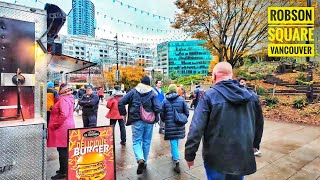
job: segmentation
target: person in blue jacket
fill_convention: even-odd
[[[170,86],[169,84],[168,92],[165,97],[166,99],[163,101],[161,117],[161,120],[165,122],[165,132],[164,139],[166,140],[170,140],[172,159],[174,160],[175,164],[174,171],[178,173],[180,173],[180,169],[179,162],[180,159],[178,146],[179,140],[180,139],[184,139],[185,135],[185,124],[179,124],[175,122],[174,117],[174,109],[179,113],[183,113],[187,118],[189,115],[189,110],[187,104],[184,99],[184,98],[180,96],[177,92],[177,87],[175,84],[171,84]]]
[[[162,87],[162,82],[161,80],[157,80],[155,83],[156,87],[154,87],[154,89],[157,93],[157,97],[160,103],[162,103],[165,98],[164,93],[165,92],[161,89]],[[164,134],[165,133],[164,128],[165,130],[165,125],[163,121],[160,121],[159,133],[162,134]]]
[[[90,84],[86,86],[86,92],[79,101],[79,105],[83,107],[82,110],[83,114],[82,115],[83,123],[83,127],[96,127],[97,125],[97,117],[99,102],[99,98],[97,94],[93,92],[93,86]]]

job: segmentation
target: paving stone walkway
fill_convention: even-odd
[[[320,180],[320,127],[307,126],[270,121],[265,121],[264,133],[261,146],[262,156],[256,158],[258,170],[255,174],[245,177],[245,179],[252,180],[307,180]],[[116,148],[117,180],[133,180],[137,179],[146,180],[159,180],[163,179],[170,180],[187,180],[198,179],[205,180],[206,178],[201,155],[201,147],[199,150],[195,161],[195,165],[190,170],[183,158],[185,139],[179,142],[179,147],[181,158],[181,174],[176,174],[173,170],[174,165],[171,159],[170,143],[163,140],[163,136],[158,133],[159,126],[154,127],[153,137],[152,142],[147,169],[143,175],[136,175],[136,171],[137,165],[134,156],[132,148],[131,127],[126,127],[127,135],[127,146],[120,146],[120,132],[117,124],[115,131],[116,137]],[[58,168],[58,157],[55,149],[49,148],[48,153],[47,175],[48,179],[53,176]],[[107,111],[105,104],[101,104],[98,117],[98,125],[108,125],[110,121],[105,118]],[[82,122],[81,117],[75,114],[76,127],[82,127]],[[187,128],[190,128],[188,123]]]

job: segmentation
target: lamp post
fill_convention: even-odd
[[[151,76],[153,81],[154,80],[154,76],[155,72],[154,67],[151,71]]]
[[[89,76],[88,79],[90,85],[91,83],[91,69],[89,66],[88,71],[89,69],[88,76]],[[90,51],[87,51],[88,55],[88,59],[90,63],[91,61]]]
[[[310,61],[310,57],[306,57],[306,62],[308,63],[307,67],[308,65],[308,73],[307,77],[308,85],[306,94],[308,101],[308,103],[312,103],[313,101],[313,85],[312,80],[313,82],[313,76],[312,63]],[[307,0],[307,7],[311,7],[312,6],[311,4],[311,0]],[[310,44],[309,37],[308,40],[307,39],[306,44]],[[310,28],[308,27],[307,27],[308,29]]]
[[[119,62],[118,57],[119,54],[118,49],[118,40],[117,33],[115,37],[116,52],[116,83],[117,81],[117,84],[120,79],[120,74],[118,66]]]

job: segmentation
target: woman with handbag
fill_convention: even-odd
[[[158,115],[161,110],[161,104],[157,97],[157,95],[154,90],[150,85],[150,79],[148,76],[144,76],[141,81],[137,86],[121,99],[120,99],[118,103],[118,107],[120,115],[124,116],[127,114],[125,106],[128,104],[128,112],[127,125],[132,125],[132,131],[133,149],[138,165],[137,174],[142,174],[146,166],[150,148],[153,130],[154,123],[158,122]]]
[[[174,171],[178,173],[180,173],[180,169],[179,162],[180,159],[178,145],[179,139],[183,139],[185,136],[185,125],[187,121],[189,114],[189,110],[185,101],[177,92],[177,87],[175,84],[171,84],[168,88],[168,92],[165,97],[165,99],[163,102],[162,109],[161,118],[165,123],[165,132],[164,139],[166,140],[170,140],[172,159],[174,160],[175,164]]]

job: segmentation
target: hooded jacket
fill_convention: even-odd
[[[110,119],[111,120],[115,120],[124,119],[124,116],[121,116],[118,109],[118,102],[124,95],[125,94],[120,91],[114,91],[111,98],[108,101],[106,106],[109,110],[106,116],[106,118]]]
[[[126,105],[128,104],[128,114],[127,125],[131,125],[133,122],[141,120],[140,111],[140,106],[142,102],[143,104],[144,109],[148,112],[154,112],[156,115],[156,119],[154,123],[155,123],[160,120],[159,119],[157,114],[159,114],[161,110],[161,104],[158,99],[157,95],[152,87],[139,83],[136,87],[127,94],[118,102],[118,106],[120,114],[121,115],[123,116],[127,114],[125,106]]]
[[[74,100],[72,95],[60,95],[57,102],[53,107],[51,112],[50,119],[48,129],[48,139],[47,146],[50,147],[67,147],[68,145],[67,141],[68,137],[68,129],[72,129],[75,128],[74,120],[73,115],[73,108]]]
[[[201,139],[203,138],[203,156],[204,162],[208,168],[227,174],[240,175],[246,175],[254,173],[256,170],[256,165],[253,148],[258,148],[261,140],[263,128],[263,119],[261,107],[258,98],[255,94],[251,93],[244,87],[239,87],[238,81],[230,80],[224,80],[216,84],[204,93],[194,113],[185,147],[185,159],[188,161],[194,161]]]
[[[182,113],[188,117],[189,115],[189,110],[186,103],[182,97],[179,94],[175,93],[170,93],[165,96],[166,98],[163,102],[162,108],[161,119],[161,120],[165,122],[165,134],[164,139],[166,140],[183,139],[185,136],[185,125],[180,125],[176,123],[175,122],[174,117],[173,106],[178,113]]]

